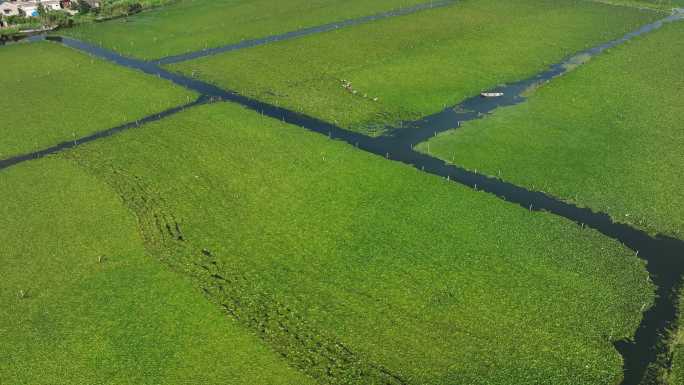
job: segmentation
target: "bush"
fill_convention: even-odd
[[[45,24],[51,26],[66,27],[70,27],[73,25],[73,21],[68,13],[64,11],[52,11],[47,13],[44,20]]]
[[[4,28],[0,29],[0,45],[1,45],[5,42],[10,40],[12,36],[19,32],[17,28],[15,27],[10,27],[8,28]]]
[[[17,15],[14,16],[10,16],[6,18],[7,22],[11,25],[18,25],[33,24],[37,23],[35,18]]]
[[[142,11],[143,7],[141,3],[136,2],[128,5],[128,14],[134,14],[139,12]]]
[[[41,25],[40,21],[36,18],[17,15],[13,16],[9,16],[4,19],[7,24],[14,30],[23,30],[28,29],[39,28]],[[5,29],[5,35],[10,35],[15,32],[10,33]]]
[[[80,0],[74,6],[77,11],[81,14],[85,14],[90,13],[90,12],[92,8],[90,4],[86,1],[84,0]]]
[[[123,0],[121,1],[111,1],[103,3],[99,11],[99,16],[106,18],[131,15],[139,12],[148,7],[137,1]]]

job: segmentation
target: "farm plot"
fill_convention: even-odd
[[[616,384],[622,376],[622,361],[611,343],[633,334],[643,311],[652,302],[652,288],[642,262],[618,243],[552,215],[531,212],[498,199],[356,150],[352,147],[228,104],[216,104],[192,109],[168,119],[91,144],[65,154],[113,186],[136,213],[143,233],[165,259],[178,261],[179,269],[201,266],[214,281],[205,289],[243,324],[248,325],[295,366],[320,379],[334,383],[374,383],[388,377],[423,384],[465,383],[478,384]],[[157,211],[170,213],[183,234],[162,242],[154,225]],[[144,182],[148,194],[131,187]]]
[[[308,384],[312,381],[288,366],[277,354],[262,345],[260,341],[212,305],[188,279],[166,268],[154,258],[149,257],[134,217],[113,190],[69,161],[50,158],[25,164],[0,172],[0,229],[0,347],[0,376],[3,384],[259,384]]]
[[[684,135],[681,118],[684,106],[681,96],[684,82],[681,65],[684,61],[684,22],[677,22],[624,46],[616,48],[579,69],[540,88],[523,104],[502,109],[484,119],[466,123],[463,128],[440,135],[419,147],[423,151],[471,169],[477,170],[609,214],[617,221],[631,224],[652,231],[684,238],[684,197],[681,190],[684,185]]]
[[[193,93],[141,73],[125,69],[56,44],[41,42],[0,47],[0,60],[4,69],[0,74],[0,113],[2,120],[0,127],[0,159],[27,153],[138,119],[183,104],[196,97]]]
[[[375,135],[382,133],[387,124],[394,124],[401,120],[412,120],[437,111],[498,84],[531,76],[572,53],[615,38],[664,15],[656,12],[613,6],[587,1],[524,0],[513,2],[491,0],[462,1],[452,6],[336,31],[171,65],[171,69],[206,80],[255,98],[306,113],[349,129]]]
[[[428,2],[424,0],[348,0],[344,1],[330,0],[185,0],[173,5],[160,8],[131,17],[99,24],[86,24],[64,32],[70,36],[96,43],[125,55],[148,60],[210,48],[249,39],[259,38],[314,26],[377,13]]]

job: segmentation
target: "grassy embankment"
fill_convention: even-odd
[[[684,384],[684,341],[682,341],[681,332],[680,330],[680,335],[678,343],[675,348],[675,351],[671,376],[668,380],[670,385],[680,385]]]
[[[428,0],[347,0],[343,2],[336,0],[291,0],[287,1],[273,0],[186,0],[128,18],[100,24],[90,24],[64,31],[68,35],[100,44],[127,56],[150,60],[219,46],[244,40],[269,36],[303,28],[361,16],[426,2]]]
[[[288,366],[276,353],[264,346],[253,334],[231,320],[204,298],[201,291],[187,279],[173,272],[148,255],[135,218],[114,191],[69,161],[48,158],[0,171],[0,260],[0,379],[3,384],[246,384],[304,384],[313,382]]]
[[[534,190],[539,190],[572,202],[608,213],[619,222],[629,223],[653,232],[660,232],[684,238],[684,197],[681,190],[684,185],[684,135],[681,118],[684,107],[680,91],[684,88],[684,22],[678,22],[621,47],[612,50],[575,71],[540,88],[523,104],[503,109],[484,119],[467,123],[461,129],[445,133],[420,146],[421,150],[471,169],[476,169]]]
[[[554,216],[531,212],[489,196],[359,151],[350,146],[280,123],[226,103],[195,108],[160,122],[79,148],[66,155],[111,184],[135,212],[149,246],[164,260],[198,279],[213,298],[296,366],[325,381],[342,384],[391,380],[389,372],[411,383],[528,384],[614,384],[620,381],[622,362],[611,342],[631,335],[653,295],[642,262],[620,244]]]
[[[673,345],[673,356],[672,365],[669,381],[669,385],[684,385],[684,319],[682,311],[684,311],[684,296],[680,295],[680,299],[679,310],[680,308],[679,331]]]
[[[30,152],[125,123],[195,100],[196,95],[181,88],[141,73],[114,65],[53,43],[41,42],[0,47],[0,61],[4,70],[0,73],[0,115],[2,119],[0,126],[0,159]]]
[[[112,19],[132,16],[142,11],[145,11],[175,3],[181,0],[105,0],[101,2],[99,7],[93,8],[84,13],[78,13],[73,16],[74,23],[79,24],[106,21]]]
[[[645,8],[668,11],[674,8],[680,7],[684,7],[684,0],[592,0],[594,1],[609,4],[620,5]]]
[[[659,13],[584,1],[526,0],[507,2],[493,0],[461,1],[456,5],[332,32],[173,65],[171,69],[193,75],[247,95],[309,114],[351,129],[378,135],[387,124],[402,120],[411,120],[435,112],[495,85],[531,76],[572,53],[617,37],[663,15]],[[350,81],[357,94],[352,93],[343,87],[341,79]]]
[[[673,362],[672,371],[668,380],[670,385],[684,385],[684,343],[682,335],[684,331],[680,331],[679,339],[676,346],[674,350],[674,357]]]

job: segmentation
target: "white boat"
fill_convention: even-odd
[[[500,92],[482,92],[480,95],[485,98],[491,98],[500,97],[504,95],[504,93]]]

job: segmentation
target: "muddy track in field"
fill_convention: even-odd
[[[626,245],[645,261],[651,279],[657,287],[657,297],[654,305],[645,314],[633,340],[616,342],[616,348],[623,357],[625,373],[623,385],[652,384],[653,371],[667,366],[670,346],[666,343],[670,332],[675,327],[677,316],[677,293],[681,286],[684,273],[684,241],[664,236],[652,236],[643,231],[624,224],[616,223],[605,213],[599,213],[564,202],[540,192],[532,191],[492,177],[481,175],[413,150],[414,145],[440,132],[457,127],[460,122],[479,118],[501,106],[519,103],[524,100],[522,94],[526,89],[549,80],[584,62],[584,58],[599,54],[605,50],[623,43],[635,37],[659,28],[665,23],[681,19],[681,14],[674,15],[646,26],[621,38],[580,53],[532,78],[493,90],[505,92],[505,97],[498,99],[473,98],[437,114],[403,125],[404,129],[392,131],[388,136],[374,138],[351,132],[315,118],[255,100],[201,81],[167,71],[152,63],[126,58],[107,50],[69,38],[52,37],[48,39],[130,68],[142,71],[195,91],[202,95],[193,105],[219,100],[233,102],[272,118],[349,143],[365,151],[413,166],[428,173],[443,177],[479,191],[483,191],[530,210],[549,212],[598,231]],[[75,144],[50,151],[44,150],[18,157],[14,162],[0,161],[0,169],[75,146]]]
[[[361,384],[408,385],[402,377],[379,364],[345,346],[342,342],[309,324],[299,310],[307,306],[293,306],[279,301],[277,295],[254,287],[259,277],[237,266],[227,266],[211,251],[196,244],[183,233],[183,226],[172,212],[161,195],[145,183],[144,178],[124,172],[107,163],[93,164],[79,157],[78,152],[65,155],[93,175],[107,184],[120,196],[124,203],[135,215],[147,252],[178,273],[192,278],[208,299],[228,313],[238,322],[256,334],[293,366],[312,377],[325,383],[337,385]]]

